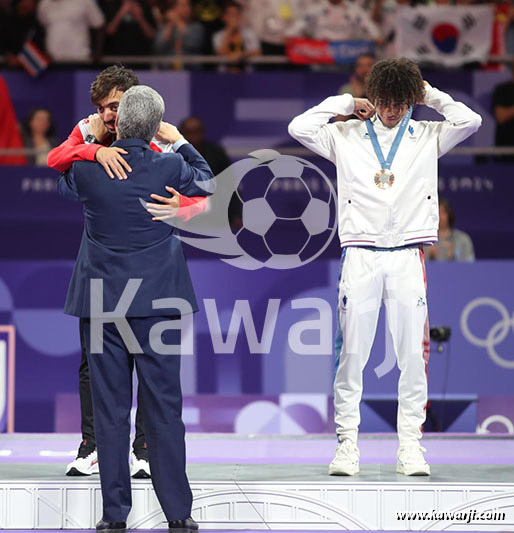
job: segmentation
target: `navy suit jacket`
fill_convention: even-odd
[[[153,221],[151,216],[141,204],[140,199],[152,202],[151,193],[168,196],[165,185],[171,186],[185,196],[209,196],[208,192],[198,184],[213,180],[213,175],[207,163],[189,142],[179,147],[177,153],[159,153],[152,151],[147,142],[139,139],[122,139],[112,144],[128,151],[126,159],[132,169],[126,180],[110,179],[100,163],[82,161],[74,163],[69,171],[59,176],[58,189],[63,196],[82,201],[85,219],[84,233],[66,299],[65,313],[81,317],[91,317],[90,302],[90,279],[103,279],[103,311],[113,313],[129,279],[143,280],[127,312],[121,314],[130,317],[145,317],[178,314],[176,309],[153,309],[151,301],[163,298],[180,298],[188,302],[194,312],[198,309],[188,269],[176,228],[166,223]]]

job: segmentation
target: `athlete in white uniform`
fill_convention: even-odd
[[[375,334],[380,307],[385,302],[388,325],[400,371],[399,388],[398,427],[399,445],[397,471],[407,475],[427,475],[431,472],[420,445],[427,401],[426,358],[427,309],[424,259],[421,245],[436,242],[438,229],[438,158],[475,132],[481,125],[481,116],[424,81],[416,64],[406,58],[379,61],[371,71],[365,91],[370,100],[355,98],[348,94],[330,97],[294,119],[289,126],[289,133],[303,145],[335,163],[337,170],[339,235],[342,248],[341,276],[338,288],[338,317],[342,335],[334,385],[335,420],[337,425],[338,447],[328,472],[333,475],[352,475],[359,472],[358,428],[360,421],[359,405],[362,393],[362,372],[368,360]],[[443,114],[444,121],[415,121],[410,118],[412,108],[420,102]],[[361,120],[329,123],[334,116],[357,114]]]

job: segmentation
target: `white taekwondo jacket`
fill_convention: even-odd
[[[427,85],[424,103],[444,116],[444,121],[420,121],[410,120],[391,167],[396,180],[389,189],[381,189],[374,183],[374,176],[381,166],[374,151],[364,120],[329,123],[330,119],[338,114],[351,115],[354,110],[354,100],[350,94],[329,97],[319,104],[293,119],[289,125],[290,135],[311,150],[333,162],[337,169],[338,209],[339,234],[341,246],[369,246],[390,248],[419,243],[431,243],[437,240],[439,216],[437,191],[438,179],[438,158],[479,129],[482,120],[480,116],[462,103],[456,102],[446,93]],[[375,114],[372,119],[379,143],[386,159],[399,127],[387,128]]]

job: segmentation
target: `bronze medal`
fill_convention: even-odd
[[[376,185],[381,189],[388,189],[393,185],[394,181],[394,174],[390,170],[386,169],[382,169],[376,173],[374,179]]]

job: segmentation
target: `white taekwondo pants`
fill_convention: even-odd
[[[428,361],[429,345],[426,294],[426,281],[424,255],[421,246],[389,250],[372,250],[367,248],[349,247],[343,250],[338,295],[338,308],[342,341],[340,352],[336,354],[336,368],[334,388],[335,419],[339,441],[348,439],[356,443],[360,418],[359,406],[362,394],[362,374],[368,360],[375,335],[381,304],[385,302],[387,321],[400,373],[398,392],[399,397],[397,425],[400,446],[417,444],[422,435],[421,427],[425,420],[425,410],[427,402],[427,388],[426,365]]]

